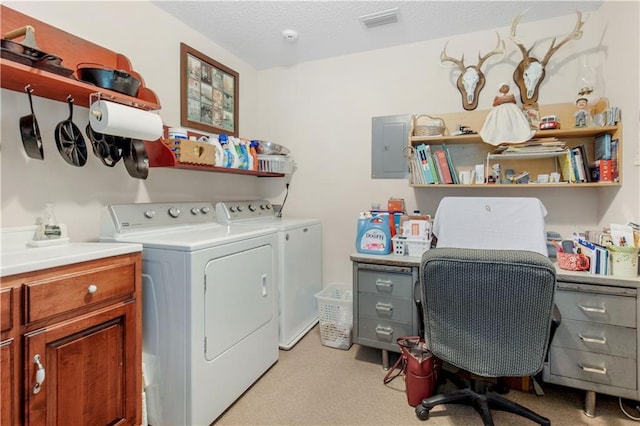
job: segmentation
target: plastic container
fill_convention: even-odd
[[[385,255],[391,252],[392,243],[389,225],[389,214],[381,214],[373,217],[365,222],[359,221],[358,225],[359,231],[357,236],[356,245],[357,251],[361,253]]]
[[[328,286],[320,292],[315,294],[318,304],[318,308],[320,332],[321,341],[322,345],[345,350],[350,348],[352,344],[353,310],[353,293],[350,285],[333,284]]]
[[[280,155],[269,155],[257,154],[258,162],[258,170],[260,171],[274,173],[290,174],[293,169],[293,163],[290,158]]]
[[[406,255],[414,257],[421,257],[424,252],[430,249],[431,243],[431,239],[413,238],[409,237],[396,236],[392,238],[393,244],[394,254],[399,255]]]
[[[611,274],[615,276],[628,277],[636,277],[638,274],[638,255],[640,248],[636,247],[616,246],[609,246],[607,247],[609,251],[611,259]]]

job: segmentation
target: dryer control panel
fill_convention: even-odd
[[[270,218],[276,218],[276,213],[273,207],[269,201],[265,200],[245,200],[243,201],[224,201],[216,204],[216,212],[218,220],[221,223],[240,222],[246,220],[250,220]]]

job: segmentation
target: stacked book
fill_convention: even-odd
[[[533,139],[526,143],[518,144],[517,145],[509,144],[499,145],[494,152],[494,154],[501,154],[503,155],[529,153],[548,153],[565,151],[566,143],[554,137],[545,138]]]
[[[458,175],[450,153],[446,144],[442,144],[440,149],[432,150],[432,145],[420,144],[414,147],[415,154],[411,166],[411,170],[412,174],[411,179],[414,184],[459,184]]]

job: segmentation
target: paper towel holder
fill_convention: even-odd
[[[100,118],[101,114],[99,111],[92,110],[91,107],[94,103],[99,101],[103,99],[128,106],[134,107],[140,109],[149,111],[153,109],[148,107],[144,104],[128,100],[115,96],[98,92],[89,94],[89,99],[90,113],[96,117]]]

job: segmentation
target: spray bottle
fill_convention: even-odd
[[[253,139],[250,143],[250,152],[251,156],[253,159],[253,165],[252,170],[253,170],[257,171],[259,167],[259,164],[257,152],[257,147],[259,143],[258,141],[254,140]]]
[[[228,167],[226,168],[232,167],[233,163],[231,152],[228,141],[228,136],[225,134],[220,134],[219,137],[219,142],[223,151],[224,155],[223,162],[223,167]]]

